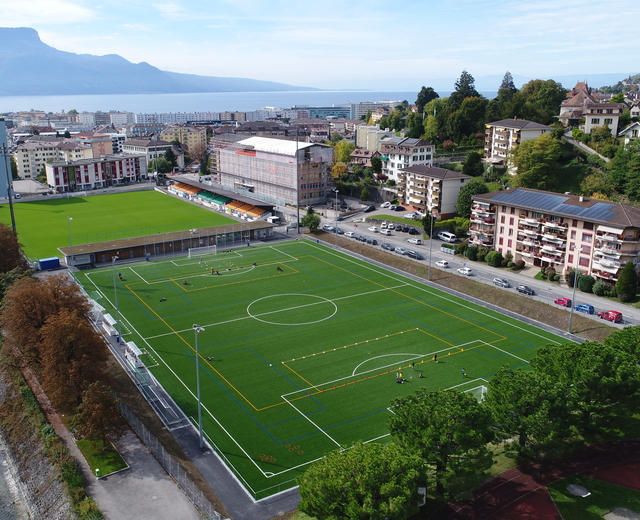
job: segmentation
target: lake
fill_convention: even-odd
[[[166,94],[135,94],[44,96],[0,96],[0,113],[34,110],[57,113],[74,109],[80,112],[86,111],[91,112],[112,110],[139,113],[194,112],[211,112],[234,111],[246,112],[260,109],[267,106],[286,108],[296,105],[325,106],[383,100],[406,100],[414,104],[419,91],[353,91],[304,91],[282,92],[222,92]],[[479,92],[490,99],[495,96],[497,92]],[[442,98],[450,95],[450,91],[438,92]]]

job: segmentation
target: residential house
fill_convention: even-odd
[[[618,137],[624,138],[624,144],[626,145],[631,141],[637,139],[640,135],[640,122],[633,122],[620,132],[619,131]]]
[[[511,253],[514,261],[523,260],[526,265],[540,267],[554,267],[559,274],[575,268],[602,280],[615,282],[622,267],[629,261],[638,266],[640,262],[640,209],[622,203],[522,188],[517,188],[475,196],[473,200],[469,238],[470,245],[493,248],[504,254]]]
[[[487,163],[497,166],[502,166],[506,165],[508,156],[512,149],[522,142],[531,139],[535,139],[548,132],[554,130],[551,127],[530,121],[516,119],[514,118],[488,123],[485,128],[485,135],[484,158]],[[510,172],[515,175],[515,169]]]
[[[447,169],[428,165],[415,165],[401,170],[405,179],[405,190],[404,197],[405,203],[414,209],[430,213],[441,220],[455,216],[456,212],[456,205],[460,189],[473,177]]]
[[[172,149],[176,157],[177,167],[181,169],[185,167],[184,158],[184,152],[179,148],[174,146],[168,142],[159,140],[131,139],[123,143],[122,150],[124,154],[144,154],[145,156],[146,166],[151,161],[155,160],[160,157],[164,157],[167,150]]]
[[[365,167],[371,166],[371,160],[374,156],[380,158],[381,154],[375,150],[359,149],[355,149],[350,155],[351,161],[352,163],[359,164]]]
[[[584,129],[584,133],[591,133],[597,127],[607,126],[610,130],[612,137],[617,136],[618,122],[623,111],[627,106],[623,103],[586,103],[584,108],[583,115],[585,120]]]
[[[46,163],[57,161],[71,161],[90,158],[93,158],[93,150],[91,146],[76,141],[72,139],[58,138],[51,136],[45,136],[38,135],[28,137],[23,140],[17,145],[14,155],[18,169],[18,174],[20,178],[27,179],[36,178],[41,172]]]
[[[406,178],[405,174],[402,170],[412,166],[433,164],[433,155],[435,151],[434,145],[420,139],[399,137],[384,138],[380,142],[380,151],[382,155],[383,167],[382,173],[386,175],[390,180],[394,180],[399,189],[398,193],[400,197],[404,194],[406,185]]]
[[[200,128],[189,126],[173,126],[163,130],[160,134],[160,138],[167,142],[171,142],[178,141],[183,149],[189,150],[193,150],[195,146],[200,145],[207,147],[207,139],[206,128]]]

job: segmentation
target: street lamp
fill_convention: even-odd
[[[336,248],[338,245],[338,227],[337,223],[338,213],[338,193],[339,191],[336,187],[334,190],[336,198],[334,207],[335,229],[334,231],[335,235],[335,242]]]
[[[68,217],[68,231],[69,235],[70,253],[70,262],[69,267],[71,271],[74,282],[76,282],[75,274],[74,269],[74,265],[73,244],[72,235],[71,222],[73,219],[72,217]]]
[[[118,300],[117,286],[115,272],[115,262],[120,258],[117,256],[112,257],[112,275],[114,286],[114,292],[116,312],[116,318],[118,333],[118,342],[122,340],[120,318]]]
[[[199,333],[204,332],[205,329],[194,323],[192,327],[195,334],[195,344],[196,366],[196,370],[197,396],[198,417],[199,435],[199,446],[202,450],[203,446],[202,414],[201,410],[200,387],[200,375],[199,358],[198,341]]]
[[[572,321],[575,303],[575,298],[577,283],[580,274],[578,269],[574,267],[574,278],[572,298],[570,311],[570,315],[568,325],[568,333],[571,333]],[[582,251],[582,248],[577,248],[575,245],[572,249],[578,253],[578,261],[579,259],[579,255]],[[578,263],[579,266],[579,260]]]
[[[432,213],[430,209],[429,214],[431,218],[430,221],[430,230],[429,245],[430,243],[429,252],[428,274],[428,281],[430,281],[431,272],[432,256],[433,233],[433,226],[434,218]]]

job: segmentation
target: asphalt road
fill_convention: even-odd
[[[571,298],[575,305],[583,303],[591,304],[596,309],[592,319],[599,320],[597,313],[601,311],[614,310],[622,312],[625,321],[621,324],[608,323],[619,328],[640,324],[640,309],[639,309],[577,290],[573,299],[573,288],[534,279],[539,270],[535,266],[518,273],[508,270],[491,267],[484,263],[468,261],[466,258],[441,252],[440,247],[444,242],[436,238],[432,241],[426,239],[424,245],[409,244],[407,240],[416,235],[395,231],[390,237],[369,231],[368,228],[374,226],[380,227],[379,223],[369,222],[373,219],[384,220],[387,216],[402,217],[407,213],[380,209],[370,213],[359,213],[338,223],[338,227],[346,231],[354,231],[368,238],[375,238],[378,242],[377,248],[384,242],[421,252],[425,258],[422,262],[427,265],[431,256],[431,269],[442,269],[435,265],[438,260],[448,260],[449,270],[454,271],[464,266],[472,268],[473,279],[493,286],[493,279],[497,277],[508,280],[511,286],[503,290],[515,292],[515,287],[520,284],[526,285],[535,290],[535,296],[522,296],[554,305],[554,300],[561,297]],[[422,228],[419,223],[408,219],[402,219],[402,221],[422,232]],[[335,220],[330,217],[323,218],[322,225],[335,225]],[[365,218],[368,222],[357,222]],[[569,318],[569,311],[567,307],[567,321]]]

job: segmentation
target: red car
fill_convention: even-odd
[[[565,307],[569,307],[569,309],[572,305],[572,301],[570,298],[566,298],[562,297],[564,298],[559,298],[554,300],[554,303]]]
[[[598,313],[598,315],[601,319],[605,319],[605,320],[617,323],[622,323],[623,321],[623,317],[622,313],[615,311],[610,310],[608,311],[603,311]]]

